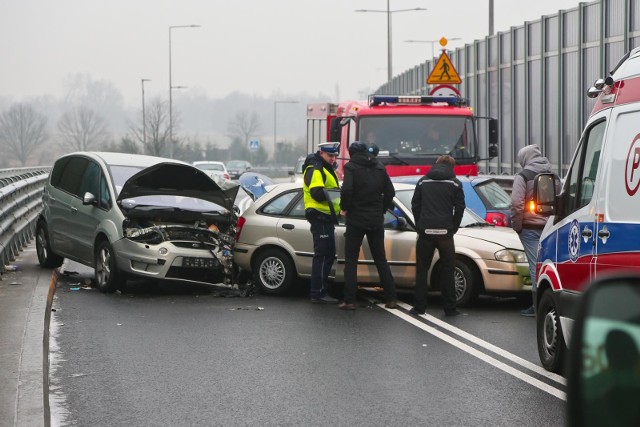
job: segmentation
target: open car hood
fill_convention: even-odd
[[[119,193],[117,201],[144,196],[164,195],[190,197],[207,201],[217,204],[230,211],[232,210],[237,193],[240,185],[230,182],[217,183],[204,172],[190,165],[185,164],[164,162],[151,166],[133,175],[124,185]]]

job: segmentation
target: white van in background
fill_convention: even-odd
[[[541,237],[537,263],[537,291],[534,297],[537,309],[537,338],[540,360],[546,369],[560,373],[569,341],[579,299],[586,285],[592,281],[611,274],[640,273],[640,146],[640,47],[625,55],[607,80],[596,80],[596,85],[589,90],[589,96],[598,99],[585,128],[564,181],[561,193],[554,201],[552,178],[548,174],[538,175],[534,182],[534,210],[551,215]]]

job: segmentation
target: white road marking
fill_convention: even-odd
[[[553,396],[566,401],[566,393],[496,359],[456,339],[433,327],[425,324],[412,316],[396,309],[389,309],[385,308],[383,303],[378,304],[376,301],[370,300],[381,308],[430,334],[511,375]],[[480,346],[520,365],[562,384],[566,383],[565,379],[552,373],[539,371],[544,369],[508,352],[448,324],[430,315],[425,314],[420,316],[425,319]],[[399,303],[397,304],[406,309],[410,308],[409,304]],[[556,376],[560,378],[552,378]]]
[[[486,349],[540,375],[545,377],[559,384],[566,385],[566,379],[560,375],[548,371],[542,367],[528,361],[501,348],[494,345],[443,321],[426,313],[423,317],[430,322]],[[404,303],[398,303],[398,305],[410,311],[411,306]]]

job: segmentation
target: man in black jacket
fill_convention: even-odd
[[[357,266],[359,254],[363,239],[366,234],[373,258],[384,290],[386,303],[385,308],[397,308],[396,298],[395,283],[387,261],[384,245],[384,214],[392,205],[395,190],[384,166],[377,160],[378,148],[373,144],[366,144],[359,142],[354,142],[349,146],[350,160],[345,166],[340,205],[342,215],[346,216],[344,284],[344,302],[339,305],[339,309],[350,310],[355,310],[355,305],[357,286]]]
[[[435,249],[439,251],[440,261],[440,273],[438,277],[443,301],[445,316],[457,316],[454,276],[455,262],[455,249],[453,236],[459,228],[465,207],[464,193],[460,182],[456,177],[453,169],[456,161],[450,156],[444,155],[439,157],[430,171],[417,182],[411,205],[412,210],[416,224],[418,236],[416,247],[416,280],[413,309],[409,310],[411,314],[425,314],[427,299],[427,276],[433,257]]]

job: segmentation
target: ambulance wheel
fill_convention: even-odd
[[[292,261],[287,253],[280,249],[274,248],[270,248],[260,253],[259,253],[253,264],[254,280],[261,293],[273,295],[282,295],[289,291],[292,286],[297,275]]]
[[[543,294],[538,305],[536,314],[537,330],[537,341],[539,357],[544,368],[552,372],[561,373],[563,366],[563,360],[567,350],[564,338],[557,307],[552,295],[552,290],[546,290]]]

